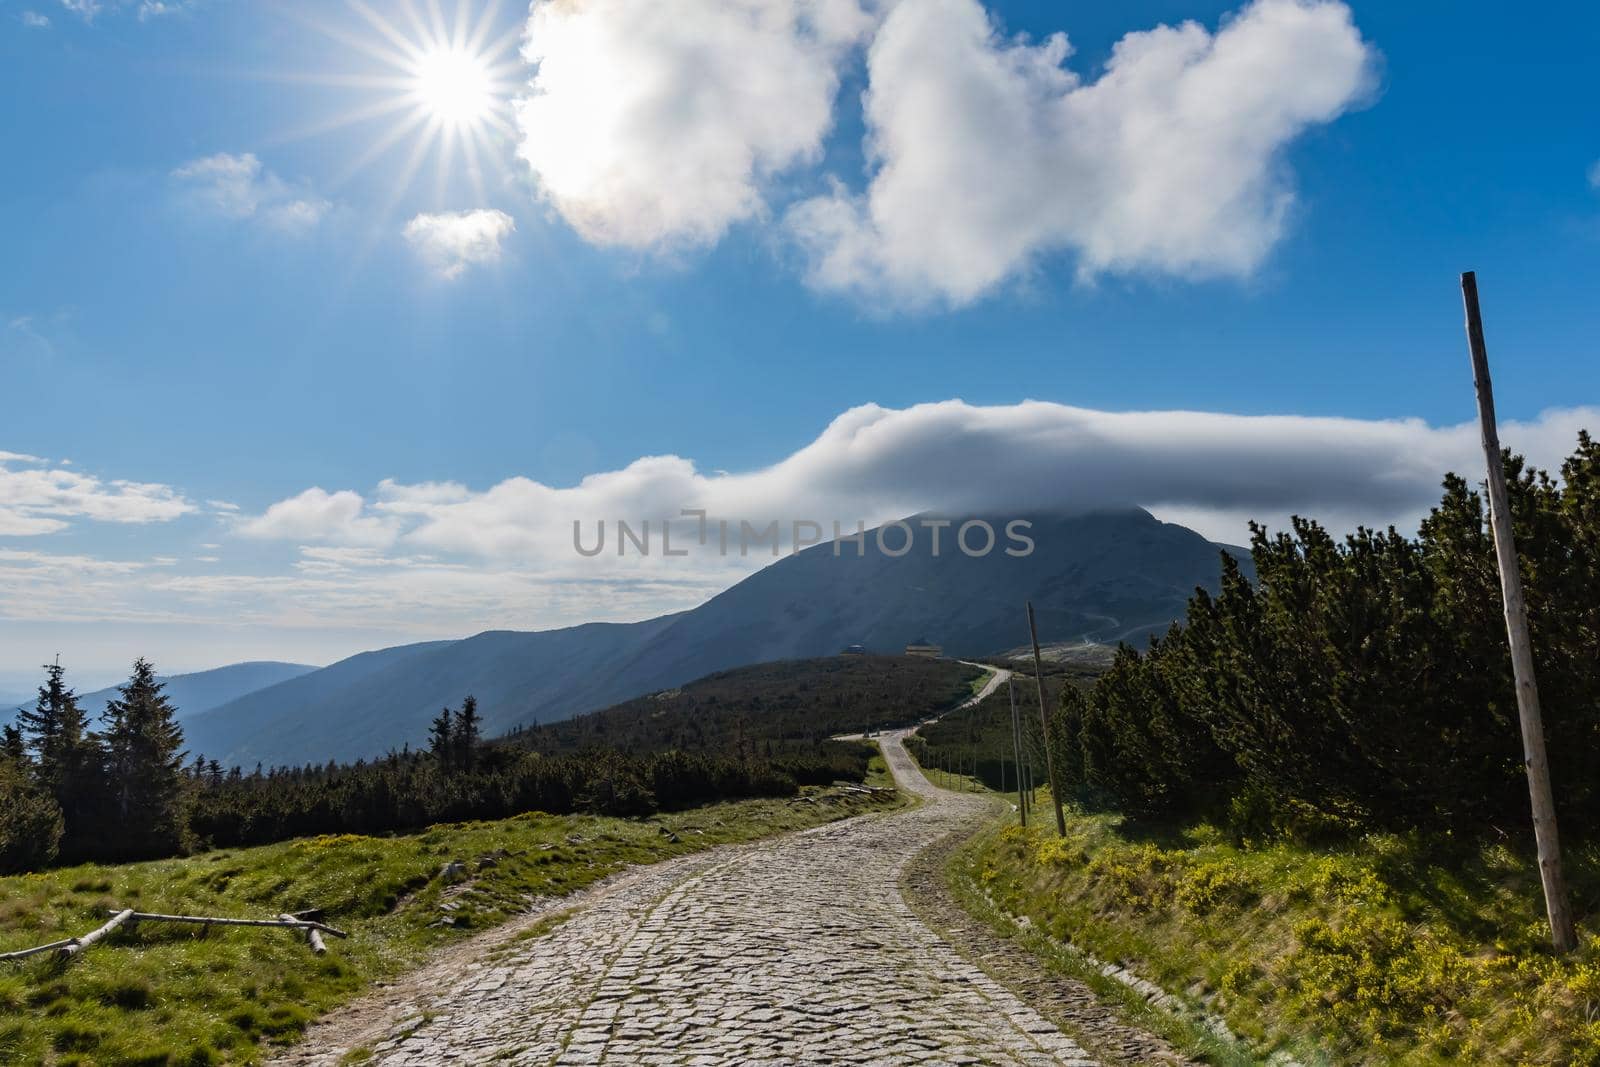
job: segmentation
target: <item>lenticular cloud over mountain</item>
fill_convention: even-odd
[[[795,519],[872,525],[922,511],[961,514],[1146,507],[1221,541],[1243,540],[1248,518],[1280,524],[1293,512],[1318,517],[1334,525],[1413,525],[1437,497],[1440,478],[1453,469],[1474,478],[1481,462],[1473,423],[1434,428],[1421,421],[1291,416],[1249,416],[1187,411],[1107,412],[1043,402],[988,407],[950,401],[896,410],[868,404],[842,413],[814,440],[770,467],[748,472],[706,474],[688,457],[646,456],[619,470],[591,474],[573,487],[555,487],[517,476],[480,491],[456,484],[383,482],[367,500],[349,490],[332,496],[317,488],[241,523],[247,533],[334,544],[406,544],[418,549],[571,565],[573,523],[677,519],[684,508],[704,509],[710,518],[788,525]],[[1553,466],[1571,449],[1580,428],[1600,424],[1600,410],[1555,409],[1530,422],[1505,424],[1504,441],[1540,465]]]

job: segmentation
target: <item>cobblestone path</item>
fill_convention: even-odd
[[[921,848],[983,817],[985,800],[934,789],[917,770],[895,734],[882,743],[900,785],[925,797],[917,808],[838,823],[764,842],[696,855],[642,869],[607,889],[546,937],[506,944],[497,957],[431,976],[409,1005],[408,1019],[380,1030],[371,1062],[394,1065],[507,1063],[521,1065],[755,1065],[896,1064],[1093,1065],[1094,1061],[1050,1023],[963,958],[913,914],[897,887],[902,869]],[[281,1061],[300,1064],[339,1062],[338,1015]]]

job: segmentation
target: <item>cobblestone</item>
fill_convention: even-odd
[[[934,789],[915,769],[896,735],[883,743],[901,787],[922,795],[921,805],[886,815],[862,817],[764,842],[692,856],[636,871],[598,895],[545,937],[507,944],[496,956],[431,976],[407,1003],[392,1006],[393,1023],[368,1044],[372,1063],[401,1067],[494,1063],[517,1065],[696,1065],[702,1067],[833,1064],[1090,1065],[1097,1063],[1050,1022],[957,953],[913,912],[899,891],[900,874],[918,851],[984,816],[984,800]],[[336,1016],[278,1062],[298,1064],[337,1063],[350,1042]]]

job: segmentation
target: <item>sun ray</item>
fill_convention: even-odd
[[[339,130],[373,121],[398,112],[412,109],[412,103],[404,99],[386,98],[358,107],[353,107],[312,122],[269,136],[262,142],[264,147],[274,147],[295,141],[307,140]]]
[[[416,114],[414,110],[399,119],[384,133],[377,138],[353,160],[336,174],[331,184],[335,189],[343,185],[408,135],[419,130],[426,132],[429,120],[426,116]],[[420,149],[425,150],[432,138],[425,136],[417,138]]]
[[[464,41],[464,46],[474,53],[491,56],[498,54],[498,50],[486,47],[485,42],[499,14],[502,0],[491,0],[483,6],[476,22]],[[466,10],[466,4],[462,3],[461,10]]]
[[[347,4],[373,28],[391,43],[406,60],[414,62],[423,50],[423,46],[418,43],[426,37],[409,38],[399,31],[393,24],[366,5],[362,0],[347,0]],[[356,41],[350,41],[358,47],[363,46]],[[409,11],[410,6],[408,2],[405,6]]]
[[[476,202],[482,203],[487,201],[485,187],[479,157],[479,139],[481,131],[469,130],[463,140],[462,148],[468,180],[472,185]]]
[[[527,73],[519,53],[520,26],[502,26],[503,0],[396,0],[380,5],[373,0],[344,0],[351,17],[335,21],[324,5],[284,5],[291,18],[337,45],[357,62],[354,70],[319,72],[278,72],[259,76],[289,84],[326,86],[349,91],[355,97],[346,108],[323,112],[303,125],[277,134],[270,143],[317,137],[346,128],[375,123],[370,139],[332,180],[335,187],[346,185],[358,173],[388,158],[395,147],[410,138],[416,142],[391,176],[396,193],[403,193],[432,156],[430,184],[437,199],[446,200],[459,169],[465,169],[480,203],[484,200],[485,164],[494,166],[493,175],[510,180],[514,132],[511,99]]]

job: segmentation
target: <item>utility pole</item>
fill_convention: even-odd
[[[1023,768],[1020,721],[1014,690],[1014,675],[1008,672],[1007,682],[1010,704],[1014,754],[1017,772],[1016,779],[1020,825],[1025,828],[1027,824],[1027,803],[1024,791]]]
[[[1525,601],[1516,551],[1486,351],[1475,273],[1465,272],[1461,280],[1483,446],[1486,460],[1490,518],[1503,599],[1540,871],[1553,945],[1561,953],[1577,949],[1577,938],[1561,864],[1558,832]]]
[[[1047,776],[1052,795],[1057,827],[1059,836],[1065,837],[1065,821],[1061,795],[1054,768],[1048,713],[1042,676],[1042,659],[1036,629],[1034,612],[1030,600],[1026,604],[1028,621],[1034,657]]]

